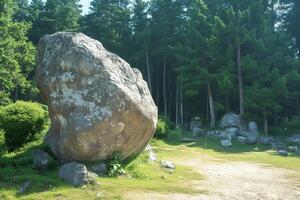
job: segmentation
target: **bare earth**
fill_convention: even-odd
[[[142,193],[130,192],[125,195],[125,199],[130,200],[300,200],[300,181],[293,178],[293,174],[300,173],[292,170],[281,169],[268,166],[269,165],[263,165],[245,162],[230,162],[210,161],[193,158],[192,159],[186,158],[187,159],[176,160],[174,163],[191,167],[200,173],[206,176],[205,180],[191,183],[192,187],[207,190],[208,194],[191,195],[176,193],[165,194],[155,193]]]

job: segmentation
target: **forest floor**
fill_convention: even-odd
[[[63,182],[58,176],[58,165],[41,175],[32,169],[30,157],[33,148],[41,148],[38,143],[29,146],[15,153],[0,156],[0,195],[0,199],[7,200],[21,199],[32,200],[67,200],[75,199],[88,200],[92,199],[121,200],[204,200],[208,199],[215,200],[246,200],[250,199],[273,200],[280,200],[284,199],[295,200],[300,200],[300,157],[291,154],[287,157],[278,156],[276,152],[267,147],[258,145],[242,145],[234,142],[232,147],[228,148],[222,147],[217,140],[201,137],[198,141],[184,144],[176,140],[172,141],[152,140],[152,146],[159,160],[170,160],[177,166],[173,174],[160,167],[159,162],[147,162],[147,154],[143,153],[125,167],[127,174],[118,178],[98,177],[98,185],[91,185],[75,188]],[[25,181],[30,181],[31,185],[24,194],[17,194],[20,187]]]

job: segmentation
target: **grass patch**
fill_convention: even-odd
[[[32,161],[31,158],[31,150],[38,148],[44,148],[40,140],[35,143],[31,143],[15,152],[1,156],[0,164],[2,164],[2,168],[0,168],[0,200],[21,199],[27,200],[36,199],[61,199],[65,200],[72,199],[80,199],[84,200],[91,199],[122,199],[122,195],[128,191],[147,192],[156,192],[165,193],[176,192],[190,194],[205,193],[206,191],[201,190],[190,187],[189,183],[193,180],[202,180],[203,176],[186,167],[178,166],[173,174],[160,167],[159,163],[147,163],[147,155],[143,153],[125,166],[126,175],[115,178],[101,177],[97,178],[100,185],[90,185],[78,188],[75,188],[64,183],[58,176],[58,164],[46,173],[40,174],[31,168]],[[21,195],[17,193],[21,184],[28,180],[32,184],[25,194]],[[172,157],[162,156],[166,159],[172,160]],[[163,152],[158,152],[158,157],[160,157]]]
[[[289,169],[300,169],[300,157],[292,154],[289,155],[289,157],[283,157],[278,155],[275,151],[270,149],[268,146],[260,145],[251,145],[241,144],[237,142],[233,142],[232,147],[228,148],[224,148],[220,143],[218,139],[203,137],[195,142],[184,144],[180,144],[175,146],[167,143],[167,142],[159,140],[155,140],[152,142],[155,149],[163,152],[167,156],[180,158],[181,157],[191,157],[203,155],[206,157],[212,158],[223,159],[231,161],[243,161],[254,162],[262,164],[268,164],[277,167]]]

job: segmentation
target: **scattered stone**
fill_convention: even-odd
[[[294,143],[300,145],[300,135],[294,135],[292,136],[288,138],[287,137],[287,142]]]
[[[174,169],[167,169],[167,171],[169,174],[173,174],[174,173]]]
[[[142,151],[147,143],[154,135],[158,117],[157,108],[153,100],[147,84],[143,79],[141,72],[137,69],[131,68],[129,64],[118,56],[107,51],[100,42],[92,39],[81,33],[58,32],[54,34],[42,37],[39,44],[37,56],[37,65],[36,76],[37,84],[48,105],[51,118],[51,126],[45,140],[55,155],[64,163],[74,161],[94,161],[103,160],[110,156],[117,151],[120,153],[121,159],[125,159]]]
[[[149,144],[148,144],[145,149],[145,150],[148,154],[148,161],[155,162],[153,161],[157,161],[157,157],[154,151],[153,150],[152,146]]]
[[[106,194],[103,192],[97,192],[96,194],[96,198],[100,198],[104,196]]]
[[[208,131],[207,134],[208,137],[221,138],[221,135],[223,131],[218,130],[214,130],[212,131]]]
[[[235,139],[237,139],[237,141],[243,144],[246,144],[246,138],[242,136],[239,136]]]
[[[232,144],[230,140],[221,140],[221,145],[225,147],[229,147],[233,145]]]
[[[31,185],[31,182],[29,181],[24,181],[26,182],[22,183],[18,192],[18,194],[24,194],[28,189]]]
[[[105,163],[96,163],[98,164],[94,164],[92,167],[92,171],[99,175],[103,176],[104,175],[107,173],[107,167]]]
[[[163,160],[159,163],[162,165],[160,166],[164,168],[173,169],[173,170],[177,167],[172,163],[174,162]]]
[[[205,132],[202,128],[202,125],[200,117],[196,117],[191,121],[190,125],[190,128],[193,133],[193,136],[201,136],[201,135],[205,134]]]
[[[296,146],[289,146],[288,148],[290,152],[298,152],[298,147]]]
[[[185,143],[194,142],[197,140],[192,138],[187,138],[185,137],[181,139],[181,142],[187,142]]]
[[[257,134],[246,131],[240,131],[239,130],[238,135],[243,137],[246,138],[246,144],[256,144],[257,142]]]
[[[258,127],[256,123],[257,122],[252,121],[248,123],[248,128],[249,132],[250,132],[254,134],[258,134]]]
[[[35,150],[35,152],[34,150],[32,154],[33,160],[33,168],[41,172],[44,171],[46,171],[48,168],[50,158],[49,154],[41,150]]]
[[[87,184],[93,184],[97,181],[96,180],[97,175],[88,171],[85,165],[81,164],[77,162],[70,162],[72,163],[68,163],[62,166],[59,171],[59,176],[64,179],[64,181],[72,185],[77,187],[80,186]]]
[[[279,150],[278,153],[280,155],[286,157],[288,156],[288,152],[284,150]]]
[[[258,137],[258,141],[260,144],[267,145],[272,145],[275,141],[274,137],[270,136],[260,136]]]
[[[222,118],[220,122],[220,126],[221,128],[234,127],[240,127],[241,125],[241,119],[240,115],[239,115],[232,113],[228,113],[226,114],[222,117]]]

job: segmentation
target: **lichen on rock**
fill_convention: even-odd
[[[106,159],[116,152],[119,152],[123,159],[142,151],[152,137],[154,133],[157,121],[157,108],[153,100],[147,85],[138,69],[131,68],[130,65],[118,56],[107,51],[100,42],[92,39],[81,33],[77,33],[60,32],[52,35],[47,35],[42,38],[38,47],[36,81],[39,88],[48,105],[52,124],[45,140],[55,154],[63,161],[93,161]]]

